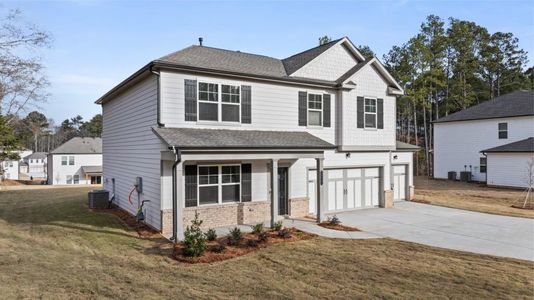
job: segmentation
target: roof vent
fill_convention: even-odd
[[[203,38],[201,37],[199,37],[198,42],[199,40],[199,45],[202,46],[203,46]]]

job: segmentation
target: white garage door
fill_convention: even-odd
[[[394,196],[394,201],[402,201],[406,200],[406,166],[404,165],[399,165],[397,166],[393,166],[393,174]]]
[[[379,168],[356,168],[352,169],[330,169],[324,171],[324,179],[325,205],[326,203],[325,211],[330,212],[351,210],[360,208],[375,207],[379,205],[379,187],[380,181],[379,172]],[[315,183],[316,171],[309,171],[308,176],[308,185],[309,205],[310,213],[315,213],[316,209],[316,187]]]

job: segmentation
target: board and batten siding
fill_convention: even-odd
[[[337,114],[341,116],[342,123],[341,128],[341,143],[345,145],[370,146],[378,145],[383,146],[395,146],[396,140],[396,97],[387,95],[388,84],[384,80],[371,65],[367,65],[356,74],[350,80],[356,84],[356,88],[348,92],[342,91],[342,110]],[[364,97],[383,98],[384,129],[373,129],[357,128],[357,96]]]
[[[479,151],[525,139],[532,136],[534,131],[534,117],[530,116],[522,117],[502,118],[481,120],[463,121],[439,123],[434,123],[434,177],[445,179],[449,171],[463,172],[466,165],[468,172],[472,166],[472,179],[478,181],[486,181],[486,174],[480,172],[479,164],[480,158],[484,155]],[[508,123],[508,139],[498,139],[498,123]]]
[[[161,122],[168,127],[207,128],[242,130],[265,130],[288,131],[307,131],[322,139],[336,145],[335,136],[336,119],[334,114],[337,103],[335,91],[331,90],[302,87],[242,80],[229,80],[228,78],[212,76],[201,76],[189,74],[161,71],[160,79],[161,89]],[[235,124],[220,122],[192,121],[185,121],[185,107],[184,84],[185,79],[197,80],[197,82],[205,82],[235,85],[246,85],[251,86],[251,94],[252,120],[251,124]],[[298,125],[298,91],[307,91],[308,93],[331,94],[331,127],[307,127]]]
[[[157,120],[157,78],[152,75],[103,105],[103,131],[102,135],[104,188],[112,192],[112,178],[115,178],[115,202],[122,208],[135,215],[137,211],[137,196],[135,191],[132,195],[133,206],[128,201],[128,195],[132,189],[136,177],[143,177],[143,192],[140,200],[151,200],[145,204],[146,214],[146,222],[157,229],[161,229],[161,213],[160,194],[161,180],[160,173],[161,151],[166,149],[163,144],[152,131],[152,127],[156,126]]]
[[[292,74],[291,76],[308,78],[312,78],[331,81],[335,81],[357,64],[357,60],[343,44],[333,46],[322,54],[309,62],[303,67]]]

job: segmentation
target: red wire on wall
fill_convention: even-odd
[[[131,199],[132,192],[133,193],[136,189],[135,185],[134,187],[129,194],[128,199],[129,202],[132,206],[133,204],[133,203]]]

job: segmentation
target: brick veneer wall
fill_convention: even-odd
[[[290,208],[289,212],[291,217],[304,217],[308,215],[309,213],[309,198],[305,197],[301,197],[303,198],[295,198],[289,199],[289,208]]]
[[[415,198],[415,191],[414,186],[410,186],[409,189],[409,200],[414,200]]]
[[[391,190],[385,190],[384,193],[384,201],[385,202],[381,203],[380,207],[387,208],[392,208],[393,206],[393,191]]]

